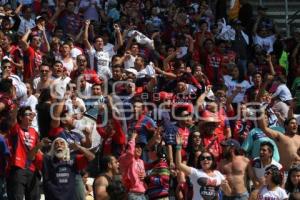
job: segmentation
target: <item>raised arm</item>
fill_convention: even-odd
[[[188,40],[189,45],[188,48],[190,53],[193,53],[194,49],[194,41],[192,36],[187,34],[185,36]]]
[[[207,86],[206,87],[204,93],[201,94],[198,98],[196,102],[197,107],[202,109],[203,111],[204,109],[204,102],[206,97],[210,91],[212,87],[213,86],[209,85]]]
[[[85,46],[88,50],[91,50],[93,48],[88,39],[88,33],[90,22],[90,20],[86,20],[85,23],[83,35],[83,42]]]
[[[272,129],[268,127],[266,118],[265,114],[265,110],[263,110],[261,115],[258,120],[260,129],[269,137],[275,140],[279,140],[279,138],[281,135],[278,131],[272,130]]]
[[[51,128],[58,128],[60,125],[60,116],[64,108],[65,103],[65,99],[61,99],[63,100],[58,100],[53,106],[51,110],[52,118],[50,125],[51,125]]]
[[[22,37],[20,41],[20,45],[22,50],[25,51],[29,48],[28,40],[29,36],[31,33],[31,29],[28,29],[24,35]]]
[[[74,151],[78,151],[85,156],[88,161],[90,161],[94,160],[95,156],[93,153],[84,147],[83,147],[76,143],[72,143],[68,146],[70,146],[70,148],[76,150]]]
[[[40,142],[38,142],[36,146],[31,150],[28,153],[28,159],[30,160],[34,160],[36,155],[38,152],[43,153],[40,150],[41,148],[51,145],[51,140],[47,138],[43,138]]]
[[[51,48],[47,38],[45,25],[40,25],[39,23],[38,27],[40,31],[41,29],[42,33],[43,39],[47,54],[49,51],[50,53]]]
[[[166,69],[167,68],[170,61],[175,58],[177,53],[179,50],[178,48],[176,51],[175,51],[164,59],[163,62],[163,67],[165,71]]]
[[[177,78],[176,74],[172,73],[173,72],[168,72],[164,71],[158,67],[154,67],[154,68],[156,72],[156,73],[161,74],[166,77],[170,79],[176,79]]]
[[[49,21],[50,24],[52,24],[56,21],[59,16],[63,11],[65,8],[65,3],[63,1],[59,1],[56,5],[57,5],[56,9],[55,9],[56,11],[53,15]]]
[[[116,52],[121,46],[123,46],[124,41],[123,40],[122,34],[120,28],[118,24],[114,24],[114,28],[116,37],[116,45],[115,45],[113,50]]]
[[[275,76],[273,75],[276,75],[276,73],[274,69],[273,62],[272,64],[272,59],[270,54],[268,54],[267,57],[267,63],[268,63],[271,74],[271,75]]]
[[[257,33],[257,30],[259,22],[260,22],[261,16],[258,16],[256,19],[255,23],[252,30],[252,34],[254,37]]]
[[[92,130],[93,129],[89,128],[86,127],[83,131],[83,132],[85,136],[82,140],[81,143],[82,146],[86,148],[91,148],[92,144]]]
[[[178,133],[176,136],[176,143],[177,141],[176,150],[176,167],[186,174],[186,175],[190,175],[191,173],[191,167],[187,166],[186,164],[182,163],[181,151],[182,145],[182,139],[180,135]]]

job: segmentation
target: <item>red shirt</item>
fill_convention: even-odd
[[[219,141],[223,141],[225,139],[224,130],[227,130],[225,129],[230,128],[228,120],[226,114],[225,110],[222,107],[217,113],[218,118],[220,121],[219,126],[215,129],[215,133],[217,136]]]
[[[116,150],[116,146],[113,146],[113,144],[118,145],[121,149],[118,150],[122,150],[126,142],[126,138],[125,133],[124,133],[120,123],[118,120],[113,119],[113,127],[115,131],[116,132],[112,135],[111,133],[108,133],[104,127],[97,127],[97,130],[103,139],[102,145],[103,151],[103,155],[111,155],[113,150]]]
[[[221,57],[218,53],[214,52],[214,53],[206,55],[206,62],[205,71],[208,78],[210,82],[214,84],[216,83],[220,83],[221,81],[220,79],[222,78],[221,61]]]
[[[77,69],[77,70],[71,72],[70,77],[73,81],[74,80],[80,76],[80,75],[84,75],[86,81],[92,84],[99,83],[101,82],[97,74],[94,70],[89,69],[85,69],[82,73]]]
[[[26,131],[23,130],[18,123],[11,128],[10,133],[8,138],[11,154],[10,166],[15,166],[20,168],[25,169],[27,168],[32,171],[35,171],[36,167],[32,161],[28,160],[27,155],[37,144],[39,140],[39,136],[37,132],[33,128],[29,127],[30,128]]]
[[[205,148],[206,148],[213,154],[217,161],[221,160],[220,159],[221,153],[222,155],[222,150],[218,136],[214,135],[210,135],[204,134],[203,141]]]
[[[24,80],[28,80],[33,79],[33,78],[37,73],[38,69],[42,62],[42,56],[40,52],[36,51],[31,47],[29,46],[27,50],[24,53],[24,58],[23,56],[24,62]]]
[[[4,56],[7,56],[13,60],[14,62],[19,63],[20,60],[22,56],[21,51],[17,46],[12,45],[10,49],[10,51],[6,52],[4,52]],[[15,74],[17,74],[17,70],[15,65],[12,65],[12,72]]]

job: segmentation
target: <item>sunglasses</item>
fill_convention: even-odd
[[[9,65],[5,65],[1,67],[4,69],[11,68],[11,66]]]
[[[201,161],[207,160],[210,161],[213,159],[211,158],[213,157],[209,156],[204,157],[206,156],[202,156],[199,158],[200,160]]]

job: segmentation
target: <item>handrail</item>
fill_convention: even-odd
[[[290,25],[292,23],[296,20],[297,16],[300,12],[300,10],[298,10],[290,17],[289,18],[288,24]]]

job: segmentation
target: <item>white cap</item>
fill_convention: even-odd
[[[132,68],[127,68],[129,69],[125,69],[125,71],[133,74],[136,76],[138,75],[138,73],[136,69]]]

